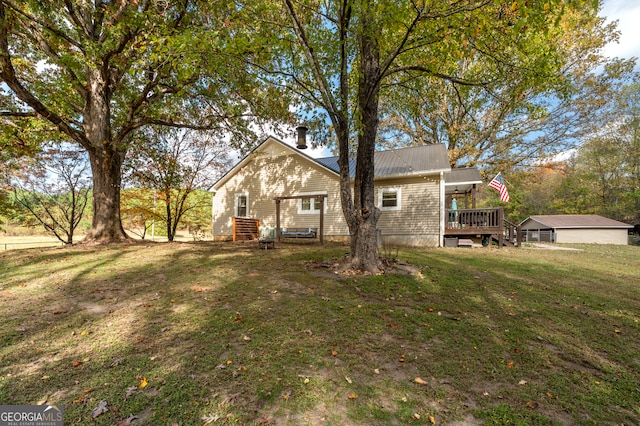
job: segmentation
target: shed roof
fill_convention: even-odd
[[[632,228],[632,226],[625,223],[597,215],[538,215],[531,216],[519,224],[524,227],[526,224],[528,229],[533,225],[537,224],[541,225],[540,228],[551,228],[555,229],[574,228]]]

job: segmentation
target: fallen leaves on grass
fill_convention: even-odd
[[[131,426],[131,424],[136,420],[140,418],[132,413],[130,416],[123,420],[117,422],[116,425],[117,426]]]
[[[125,399],[127,399],[131,397],[137,393],[138,389],[136,386],[127,388],[125,395]]]
[[[83,365],[83,362],[78,360],[79,361],[73,361],[72,364],[73,367],[77,367],[81,365],[82,363]]]
[[[356,399],[358,397],[357,394],[353,393],[352,393],[347,397],[351,400]]]
[[[398,325],[391,320],[391,319],[384,315],[383,314],[382,318],[387,324],[390,328],[394,329],[398,329]]]
[[[418,384],[425,385],[428,383],[419,377],[416,377],[414,380],[414,382]]]
[[[107,401],[103,400],[102,399],[97,407],[92,410],[92,418],[95,419],[101,415],[109,411],[107,407]]]
[[[148,385],[148,381],[147,381],[146,377],[143,376],[140,380],[138,387],[141,389],[143,389]]]
[[[113,361],[110,365],[112,367],[114,367],[119,365],[123,363],[125,359],[123,358],[117,358],[117,359]]]
[[[231,394],[224,398],[220,404],[219,403],[219,407],[225,406],[225,405],[234,403],[239,397],[240,395],[240,393],[233,393],[235,394]]]
[[[218,421],[222,417],[219,415],[215,415],[210,413],[210,414],[203,415],[201,419],[203,420],[205,425],[207,424],[211,424]]]

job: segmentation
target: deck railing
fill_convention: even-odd
[[[446,230],[461,230],[470,228],[479,229],[495,230],[497,228],[502,228],[504,217],[502,207],[496,208],[464,209],[447,209],[447,221]]]
[[[445,236],[454,236],[481,235],[488,238],[490,237],[498,241],[499,246],[512,243],[518,245],[522,240],[521,231],[519,227],[504,219],[504,212],[502,207],[494,208],[464,209],[447,209],[446,216]]]

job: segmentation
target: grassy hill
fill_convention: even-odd
[[[275,250],[260,250],[254,245],[201,243],[135,244],[7,251],[0,253],[0,403],[5,404],[55,404],[64,406],[65,424],[119,425],[162,425],[243,424],[267,425],[544,424],[640,424],[640,247],[579,246],[577,251],[522,249],[441,249],[393,251],[400,263],[397,273],[371,277],[334,274],[331,266],[348,251],[342,246],[285,245]],[[416,274],[405,273],[405,263],[418,267]]]

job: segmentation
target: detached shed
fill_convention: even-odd
[[[633,228],[631,225],[597,215],[538,215],[527,218],[520,224],[523,234],[524,241],[531,242],[581,243],[612,244],[624,245],[628,244],[628,229]]]

